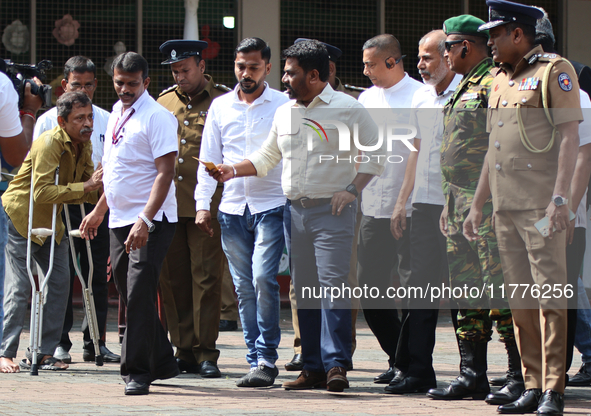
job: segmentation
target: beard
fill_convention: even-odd
[[[244,79],[239,82],[241,91],[246,94],[251,94],[253,93],[260,87],[262,82],[258,82],[258,83],[251,79]],[[247,83],[250,83],[251,86],[249,87],[246,86]]]
[[[449,71],[449,67],[446,61],[442,60],[438,67],[432,72],[419,70],[419,74],[424,75],[422,74],[430,76],[429,80],[424,80],[424,83],[428,85],[434,86],[440,83],[445,77]]]

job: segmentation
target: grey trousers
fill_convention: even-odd
[[[4,308],[3,335],[0,351],[0,356],[14,359],[17,355],[20,335],[22,331],[31,294],[31,287],[26,266],[27,240],[17,232],[11,220],[8,218],[8,242],[5,249],[6,263]],[[48,355],[52,356],[60,340],[69,292],[69,244],[64,238],[60,245],[56,243],[53,270],[45,290],[42,333],[40,348],[41,355]],[[44,274],[48,271],[51,245],[48,239],[43,246],[32,243],[32,255]]]

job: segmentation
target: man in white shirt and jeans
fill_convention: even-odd
[[[291,46],[282,52],[285,61],[283,81],[290,97],[295,99],[283,105],[276,111],[271,130],[261,148],[246,159],[234,165],[220,164],[212,175],[221,182],[244,176],[266,177],[282,161],[282,189],[288,200],[285,209],[286,240],[291,257],[291,271],[297,298],[304,368],[297,380],[283,383],[285,389],[308,389],[325,386],[330,391],[341,392],[350,386],[345,372],[351,361],[351,299],[346,294],[331,296],[330,291],[348,288],[348,276],[357,207],[356,197],[373,177],[383,172],[383,161],[378,158],[383,152],[378,140],[378,128],[365,108],[350,96],[334,91],[328,83],[329,69],[329,56],[325,46],[316,40],[308,40]],[[360,146],[371,146],[374,150],[367,152],[368,162],[362,163],[357,173],[353,160],[359,153],[353,142],[353,133],[357,128]],[[348,128],[349,134],[340,134],[337,126]],[[321,289],[320,297],[311,295],[312,288],[317,293]]]
[[[357,278],[360,287],[378,288],[382,295],[393,285],[391,280],[396,264],[401,286],[405,287],[410,275],[410,253],[409,230],[404,231],[402,239],[395,240],[390,231],[390,218],[403,181],[407,161],[411,151],[401,140],[392,143],[392,152],[387,152],[395,158],[386,162],[384,172],[381,176],[373,178],[363,191],[361,207],[363,215],[360,225]],[[358,101],[369,110],[378,124],[408,124],[412,97],[422,84],[405,73],[402,61],[403,57],[398,40],[392,34],[382,34],[368,40],[363,46],[364,73],[375,85],[359,95]],[[366,321],[384,351],[388,356],[388,370],[373,379],[377,383],[389,383],[394,376],[394,363],[401,325],[394,299],[385,298],[362,298],[361,303]],[[405,206],[407,221],[410,222],[410,200]]]
[[[91,243],[93,267],[92,289],[100,338],[100,349],[104,362],[120,362],[120,356],[110,351],[103,340],[108,310],[108,296],[107,265],[109,253],[109,235],[107,221],[98,228],[98,234]],[[77,91],[82,91],[92,100],[97,85],[96,72],[96,67],[92,60],[83,56],[74,56],[67,61],[64,67],[64,78],[61,83],[64,92]],[[92,159],[96,171],[101,163],[109,113],[101,108],[93,104],[93,131],[91,136],[92,150]],[[73,345],[68,334],[73,325],[72,293],[74,282],[77,278],[74,267],[70,258],[70,293],[60,342],[53,356],[67,363],[71,363],[70,349]],[[40,116],[35,125],[33,140],[35,140],[44,132],[52,129],[58,125],[57,106]],[[87,321],[85,316],[82,327],[84,341],[83,352],[83,360],[92,362],[95,358],[94,347],[90,335]],[[79,239],[74,239],[76,251],[79,255],[82,275],[86,280],[88,276],[89,264],[85,243]],[[67,205],[69,213],[72,229],[77,229],[82,221],[81,211],[79,205]],[[94,208],[93,204],[85,203],[85,213],[89,212]]]
[[[150,81],[147,61],[137,53],[127,52],[118,56],[112,63],[114,88],[121,100],[114,104],[108,125],[103,161],[104,193],[93,211],[84,218],[80,227],[85,238],[94,238],[106,212],[109,208],[110,251],[113,276],[118,290],[127,308],[127,324],[121,348],[121,374],[126,384],[125,395],[144,395],[149,393],[149,385],[153,380],[173,378],[180,373],[171,345],[161,324],[155,306],[159,276],[164,258],[174,235],[177,218],[175,187],[173,183],[176,156],[178,151],[177,130],[178,124],[174,116],[152,98],[147,90]]]
[[[238,387],[260,387],[273,385],[278,372],[275,363],[278,357],[277,350],[280,341],[279,310],[280,305],[279,286],[276,277],[285,242],[283,230],[283,211],[286,200],[281,188],[281,165],[272,169],[265,178],[252,177],[231,181],[225,185],[218,215],[222,236],[222,246],[227,257],[239,303],[239,314],[248,351],[246,358],[252,370],[236,382]],[[231,164],[240,162],[249,154],[259,149],[269,133],[276,109],[290,100],[286,95],[269,87],[265,80],[271,69],[270,58],[271,50],[263,40],[258,38],[246,38],[240,42],[235,51],[235,73],[238,83],[234,90],[213,101],[205,125],[199,159],[217,164]],[[212,237],[210,205],[217,184],[201,165],[198,170],[198,182],[195,192],[197,214],[196,224]]]

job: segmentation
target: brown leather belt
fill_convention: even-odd
[[[325,198],[311,199],[306,197],[296,200],[289,200],[292,205],[304,208],[310,208],[318,206],[323,205],[329,204],[331,202],[332,198]]]

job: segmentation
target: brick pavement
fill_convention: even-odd
[[[358,325],[358,348],[354,357],[354,370],[349,373],[351,388],[344,393],[331,393],[319,390],[307,391],[286,391],[280,388],[282,381],[295,379],[298,373],[281,370],[275,386],[268,388],[237,388],[234,382],[249,369],[244,358],[245,350],[241,332],[221,332],[218,344],[221,351],[219,366],[224,376],[220,379],[203,379],[195,375],[182,375],[174,379],[153,383],[149,396],[124,396],[118,364],[107,364],[98,368],[92,363],[82,363],[81,334],[72,334],[74,345],[72,352],[74,362],[66,372],[52,372],[40,371],[40,376],[32,377],[27,373],[0,374],[0,415],[118,415],[139,414],[162,415],[279,415],[297,416],[318,415],[455,415],[461,414],[480,415],[496,415],[496,406],[490,406],[481,401],[466,400],[450,402],[432,401],[422,394],[403,396],[383,395],[383,386],[372,384],[372,378],[386,368],[386,358],[361,316]],[[440,386],[444,386],[457,375],[459,358],[448,313],[444,311],[441,315],[434,360]],[[567,388],[566,399],[567,405],[566,414],[591,416],[591,388]],[[279,366],[292,358],[292,334],[289,310],[282,310],[282,339],[279,351]],[[489,375],[499,375],[505,371],[506,360],[502,344],[494,341],[489,344]],[[114,351],[118,351],[115,315],[112,310],[108,328],[108,346]],[[23,357],[28,341],[28,331],[21,341],[19,358]],[[571,376],[581,364],[578,356],[571,371]],[[74,328],[79,327],[82,312],[78,311]]]

